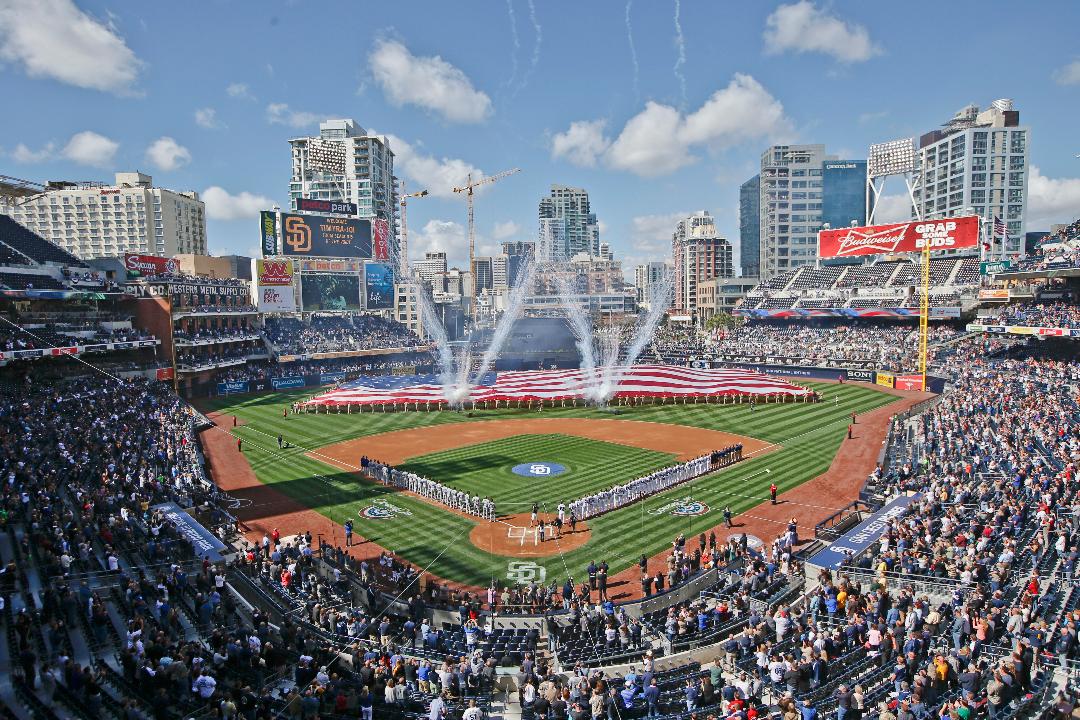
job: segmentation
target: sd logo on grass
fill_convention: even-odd
[[[411,511],[396,505],[387,500],[380,499],[373,501],[372,505],[367,506],[358,511],[359,516],[366,519],[379,520],[392,519],[399,516],[411,516]]]
[[[565,466],[554,463],[535,462],[537,463],[525,463],[517,465],[512,468],[513,473],[521,476],[542,478],[555,476],[564,473],[566,470]]]

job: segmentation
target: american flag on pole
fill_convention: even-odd
[[[1007,240],[1008,238],[1008,233],[1006,224],[1000,217],[995,215],[993,221],[993,231],[994,237],[1001,237]]]
[[[616,368],[612,374],[612,383],[618,385],[614,397],[645,397],[668,398],[719,396],[753,396],[782,395],[801,397],[811,394],[810,390],[754,371],[735,369],[706,369],[661,365],[636,365],[626,368]],[[483,377],[472,379],[469,402],[582,399],[591,383],[587,382],[586,372],[580,369],[490,372]],[[399,403],[444,403],[446,399],[436,374],[408,376],[364,376],[313,398],[304,405],[375,405]],[[600,377],[601,370],[595,370],[595,377]]]

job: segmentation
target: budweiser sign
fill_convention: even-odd
[[[825,258],[913,252],[921,252],[927,245],[932,250],[946,250],[977,247],[979,232],[979,218],[975,216],[847,228],[820,231],[818,235],[819,257]]]

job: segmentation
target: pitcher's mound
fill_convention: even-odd
[[[556,536],[554,526],[550,525],[557,515],[550,513],[541,513],[537,516],[545,522],[546,530],[543,542],[539,542],[529,512],[502,517],[496,522],[479,522],[470,533],[470,540],[474,546],[492,554],[513,557],[542,557],[555,555],[575,549],[587,543],[591,536],[586,522],[579,521],[574,532],[571,532],[568,524],[564,524],[561,536]]]

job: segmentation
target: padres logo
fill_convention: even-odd
[[[311,239],[311,230],[301,217],[292,216],[285,219],[284,229],[285,235],[285,241],[295,253],[306,253],[310,252],[312,248]]]
[[[687,501],[677,504],[672,511],[672,515],[679,516],[700,516],[708,513],[710,509],[708,505],[699,501],[688,499]]]
[[[561,474],[566,471],[566,467],[556,463],[550,463],[536,462],[534,463],[525,463],[514,466],[511,470],[514,474],[527,477],[538,477],[545,478]]]
[[[411,516],[411,512],[404,508],[397,506],[386,500],[375,500],[373,504],[365,507],[357,512],[360,517],[372,520],[381,520],[392,519],[398,516]]]

